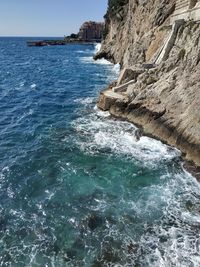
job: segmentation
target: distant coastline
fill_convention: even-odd
[[[72,40],[49,40],[33,41],[27,41],[27,45],[30,47],[35,46],[35,47],[48,46],[63,45],[76,44],[81,44],[86,45],[92,43],[101,43],[101,40],[87,40],[89,41],[74,39]]]
[[[104,23],[100,22],[88,21],[82,24],[77,34],[73,33],[72,34],[68,36],[64,36],[64,38],[60,39],[50,39],[44,38],[46,39],[42,40],[27,41],[27,45],[30,47],[35,46],[35,47],[48,46],[62,45],[75,44],[81,44],[96,43],[100,43],[102,40],[104,29]]]

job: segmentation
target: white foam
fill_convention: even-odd
[[[30,86],[32,88],[30,89],[35,89],[37,86],[35,83]]]
[[[22,87],[25,85],[24,81],[23,83],[22,81],[19,86]]]
[[[111,119],[105,119],[109,116],[109,112],[105,113],[96,109],[96,113],[92,115],[85,119],[81,118],[74,122],[74,127],[76,128],[77,132],[81,132],[81,136],[85,135],[86,138],[84,142],[78,138],[77,139],[80,147],[85,151],[92,153],[100,152],[106,150],[112,151],[114,153],[119,155],[122,154],[139,161],[151,166],[155,164],[159,161],[172,159],[172,158],[180,156],[180,152],[178,150],[169,148],[169,147],[161,142],[145,136],[141,137],[138,142],[134,132],[138,129],[133,125],[127,122],[116,121]]]
[[[86,97],[84,98],[79,98],[74,100],[75,103],[79,103],[85,105],[92,104],[94,100],[94,97]]]
[[[46,196],[47,194],[47,199],[49,200],[53,199],[51,198],[56,194],[53,192],[48,191],[50,190],[45,190]]]
[[[95,54],[99,52],[101,49],[101,43],[97,43],[95,46],[95,51],[94,52]]]
[[[103,58],[95,61],[97,65],[98,64],[107,65],[111,65],[112,67],[113,64],[107,60]]]
[[[139,245],[144,248],[147,252],[143,259],[142,266],[152,266],[150,263],[152,259],[154,259],[153,266],[188,266],[190,261],[191,266],[200,266],[200,256],[199,252],[200,246],[200,240],[199,233],[195,229],[199,227],[200,217],[198,210],[194,211],[188,210],[185,205],[185,201],[190,200],[193,204],[193,205],[198,207],[199,199],[200,185],[195,178],[182,169],[181,168],[177,174],[169,173],[165,176],[167,183],[152,186],[143,189],[144,192],[140,194],[140,199],[132,205],[133,213],[136,212],[138,216],[142,217],[149,212],[150,216],[158,210],[161,210],[161,204],[163,207],[163,217],[153,225],[150,232],[144,231],[139,241]],[[149,197],[146,200],[147,205],[143,206],[141,201],[142,195]],[[159,237],[161,236],[166,236],[166,242],[160,242]],[[150,248],[152,243],[155,248]],[[170,218],[171,218],[171,222],[169,223]]]
[[[82,63],[88,64],[92,64],[93,62],[94,61],[92,56],[87,56],[89,57],[81,57],[79,58]]]
[[[10,170],[8,166],[5,167],[1,170],[4,172],[9,172]]]
[[[104,117],[102,118],[110,117],[110,113],[107,111],[103,111],[99,109],[98,109],[97,105],[95,105],[94,110],[96,113],[98,117]]]
[[[120,64],[118,63],[113,66],[113,70],[118,76],[120,72]]]
[[[112,66],[113,64],[108,61],[104,59],[100,59],[95,61],[92,56],[87,56],[89,57],[80,57],[80,61],[85,64],[97,64],[104,65],[108,65]]]

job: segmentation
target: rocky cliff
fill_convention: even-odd
[[[103,57],[115,63],[119,63],[123,66],[130,66],[134,64],[149,61],[154,53],[160,46],[167,33],[170,29],[169,25],[170,15],[175,11],[175,0],[139,0],[129,0],[131,1],[123,0],[118,5],[111,4],[105,16],[106,21],[104,37],[101,51],[96,56],[96,58]],[[108,1],[112,3],[119,2],[118,0]]]
[[[200,65],[200,24],[194,20],[186,21],[182,21],[176,28],[170,21],[175,9],[175,0],[161,0],[163,1],[151,0],[145,1],[129,0],[129,2],[121,0],[121,4],[113,10],[111,5],[106,16],[106,27],[105,38],[102,44],[102,48],[95,58],[105,57],[115,63],[121,63],[122,71],[116,87],[107,90],[101,93],[98,104],[99,108],[105,110],[109,110],[111,114],[126,119],[143,127],[145,133],[151,135],[179,148],[183,153],[186,158],[195,162],[200,165]],[[161,58],[160,62],[157,58]]]
[[[91,21],[90,21],[83,23],[83,24],[80,28],[78,35],[78,37],[79,39],[87,41],[92,40],[101,40],[104,28],[104,23]]]

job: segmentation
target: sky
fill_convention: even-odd
[[[77,33],[82,23],[88,20],[103,21],[103,17],[106,11],[108,0],[0,0],[0,36],[38,36],[42,37],[49,36],[54,37],[68,35],[72,33]]]

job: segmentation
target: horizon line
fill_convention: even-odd
[[[39,35],[41,36],[37,35],[39,36],[33,35],[0,35],[0,39],[2,37],[21,37],[26,38],[24,37],[34,38],[47,37],[60,38],[64,38],[65,36],[66,35],[61,36],[47,35],[49,36],[45,35]]]

